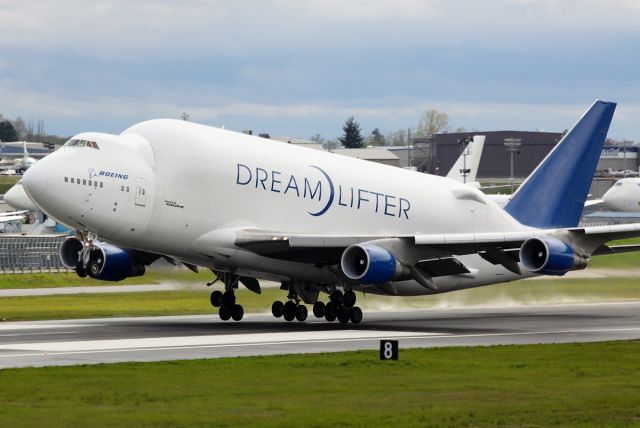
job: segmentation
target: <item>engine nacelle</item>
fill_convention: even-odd
[[[524,267],[531,272],[546,275],[563,275],[571,270],[584,269],[587,264],[587,258],[576,254],[572,247],[561,240],[551,237],[546,236],[527,239],[522,245],[520,249],[520,260]]]
[[[392,253],[385,249],[373,244],[364,243],[350,246],[344,252],[341,258],[341,268],[345,275],[350,279],[355,280],[365,284],[372,284],[386,283],[387,281],[408,275],[407,268],[397,261],[396,257]]]
[[[145,271],[144,265],[135,260],[131,253],[114,245],[103,242],[94,242],[90,252],[89,262],[86,267],[86,271],[82,268],[83,276],[87,274],[93,278],[108,281],[120,281],[126,278],[143,275]],[[66,267],[78,271],[78,267],[81,262],[79,259],[79,254],[83,247],[82,242],[75,238],[69,238],[63,242],[60,251],[60,256],[62,264]]]

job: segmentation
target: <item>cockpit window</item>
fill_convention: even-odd
[[[624,184],[622,182],[619,182],[615,183],[615,186],[621,186]]]
[[[64,146],[69,147],[88,147],[96,149],[100,149],[99,148],[98,144],[94,141],[75,139],[71,139],[65,143]]]

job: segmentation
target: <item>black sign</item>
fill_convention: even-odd
[[[380,360],[398,360],[398,354],[399,348],[397,340],[380,340]]]

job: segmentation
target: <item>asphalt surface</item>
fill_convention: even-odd
[[[365,313],[365,320],[360,325],[330,323],[310,317],[307,322],[289,322],[264,314],[247,314],[241,322],[222,322],[215,316],[193,316],[97,319],[0,323],[0,368],[36,366],[89,364],[131,361],[152,361],[298,353],[332,352],[368,349],[376,355],[381,339],[399,339],[400,359],[404,348],[423,347],[582,342],[640,339],[640,302],[622,303],[559,305],[532,307],[393,311]]]

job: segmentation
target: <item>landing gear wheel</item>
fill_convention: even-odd
[[[350,313],[349,309],[342,305],[338,307],[337,312],[337,317],[340,323],[344,324],[348,323],[350,317],[349,311]]]
[[[353,324],[358,324],[362,321],[363,315],[362,311],[359,307],[355,306],[351,308],[350,315],[350,319]]]
[[[354,291],[350,290],[349,290],[344,293],[343,302],[344,306],[348,308],[352,308],[355,305],[356,301],[356,295]]]
[[[228,321],[231,317],[232,316],[232,312],[230,308],[228,306],[224,305],[220,307],[219,313],[220,319],[224,321]]]
[[[234,321],[239,321],[243,318],[244,312],[243,308],[240,304],[236,304],[232,307],[231,312],[231,317],[232,317]]]
[[[283,316],[286,321],[292,321],[296,316],[296,304],[292,301],[288,301],[284,306],[283,312]]]
[[[284,306],[284,304],[280,301],[274,301],[271,308],[272,313],[274,317],[279,318],[283,316]]]
[[[212,306],[214,307],[218,307],[222,306],[223,302],[223,293],[217,290],[213,291],[210,297],[210,301]]]
[[[78,263],[76,266],[75,270],[78,276],[83,278],[87,276],[88,275],[86,270],[83,268],[82,263]]]
[[[296,309],[296,313],[295,316],[298,321],[302,322],[306,320],[308,315],[308,310],[306,306],[304,305],[298,305]]]
[[[223,305],[231,307],[235,305],[236,299],[235,294],[231,291],[226,291],[223,295]]]
[[[338,290],[336,290],[331,293],[330,298],[331,302],[335,303],[337,305],[341,305],[343,302],[343,293]]]
[[[332,302],[330,302],[326,305],[325,310],[325,314],[324,314],[326,321],[331,322],[335,321],[337,314],[336,305]]]
[[[89,263],[88,269],[89,271],[89,275],[94,278],[97,278],[100,273],[101,267],[99,263],[100,262],[93,262]]]
[[[324,302],[318,301],[316,301],[313,306],[313,313],[316,318],[323,318],[325,314],[325,306]]]

